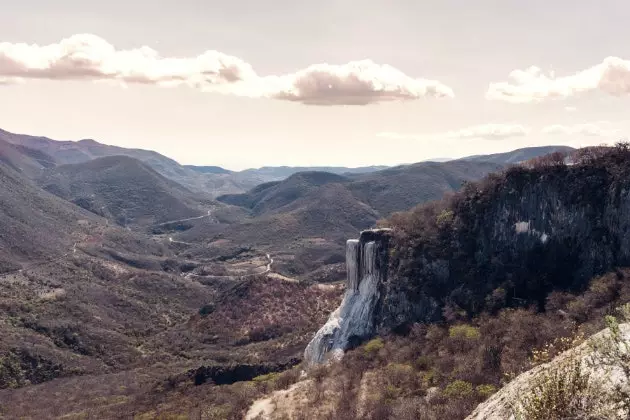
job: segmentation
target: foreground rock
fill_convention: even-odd
[[[327,322],[316,334],[305,350],[304,359],[307,365],[322,363],[331,358],[340,358],[344,351],[359,344],[376,333],[377,324],[375,319],[384,283],[387,279],[388,263],[388,248],[391,231],[388,229],[367,230],[361,233],[360,238],[347,241],[346,256],[347,277],[346,288],[346,293],[340,307],[331,314]]]
[[[520,399],[533,388],[537,380],[547,372],[558,368],[573,358],[585,362],[593,356],[592,346],[595,341],[609,336],[609,330],[607,329],[591,337],[581,345],[563,353],[548,363],[540,365],[520,375],[490,398],[478,406],[475,410],[466,420],[515,420],[514,408],[518,408]],[[584,362],[585,369],[589,369],[591,381],[600,381],[604,387],[611,389],[618,385],[624,386],[628,385],[622,372],[617,369],[613,369],[603,366],[597,366],[591,369]],[[630,344],[630,324],[621,324],[620,328],[622,340]]]

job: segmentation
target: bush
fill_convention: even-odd
[[[477,395],[484,399],[486,399],[497,391],[497,388],[493,385],[488,384],[484,384],[482,385],[478,385],[475,389]]]
[[[599,383],[591,380],[590,373],[583,369],[580,361],[570,360],[560,367],[547,371],[535,380],[533,388],[527,392],[515,409],[515,418],[531,420],[557,420],[573,418],[607,418],[600,410],[606,401],[606,393]]]
[[[612,384],[612,389],[610,398],[618,410],[623,412],[626,416],[630,417],[630,344],[623,335],[616,317],[609,315],[606,319],[609,335],[602,338],[594,342],[592,346],[594,356],[589,362],[591,367],[603,366],[617,371],[622,375],[623,379],[621,384]],[[616,310],[620,313],[623,320],[630,321],[630,304],[626,304]]]
[[[380,351],[384,346],[384,342],[382,338],[378,337],[376,338],[371,340],[367,342],[364,346],[364,353],[367,355],[374,355]]]
[[[449,337],[454,338],[463,338],[467,339],[472,340],[478,339],[480,336],[479,329],[475,327],[468,325],[462,324],[464,325],[459,325],[449,328]]]
[[[456,399],[466,398],[470,397],[473,393],[473,385],[468,382],[460,380],[456,380],[451,383],[447,385],[443,392],[444,395],[451,398],[458,398]]]

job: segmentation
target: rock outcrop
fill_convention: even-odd
[[[588,367],[586,360],[593,357],[593,344],[595,340],[599,340],[609,335],[609,330],[607,329],[593,336],[579,346],[563,353],[548,363],[540,365],[520,375],[487,400],[478,406],[466,420],[514,420],[516,416],[514,411],[519,409],[519,401],[534,385],[538,379],[548,371],[559,368],[561,364],[571,359],[583,361],[583,369],[589,369],[590,380],[600,382],[604,388],[611,389],[616,386],[628,386],[625,377],[619,369],[598,365],[593,368]],[[620,324],[621,338],[630,344],[630,324]]]
[[[380,300],[384,289],[384,284],[387,280],[388,264],[388,248],[391,231],[388,229],[362,231],[359,239],[348,240],[346,245],[347,287],[344,298],[340,306],[330,316],[327,322],[316,334],[306,348],[304,355],[305,362],[309,365],[326,362],[330,357],[337,358],[342,357],[344,351],[355,346],[376,333]]]
[[[378,331],[400,329],[415,322],[433,322],[441,320],[443,308],[447,305],[470,316],[507,307],[537,305],[542,311],[549,293],[556,290],[581,292],[593,277],[622,266],[630,266],[630,150],[586,165],[558,166],[529,169],[519,167],[492,177],[480,184],[469,184],[446,205],[432,213],[428,208],[396,216],[390,223],[395,233],[391,246],[389,280],[381,300]]]

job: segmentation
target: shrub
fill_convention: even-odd
[[[623,412],[626,416],[630,417],[630,344],[623,335],[616,317],[610,315],[605,318],[609,334],[600,339],[595,341],[592,345],[594,357],[589,361],[589,365],[593,367],[602,366],[618,371],[623,377],[622,384],[613,384],[610,398],[618,410]],[[630,304],[626,304],[616,310],[620,313],[623,320],[630,321]]]
[[[265,374],[254,377],[252,380],[256,383],[266,382],[275,380],[278,376],[278,373],[276,373],[272,372],[272,373]]]
[[[486,399],[497,391],[497,389],[494,385],[486,384],[481,384],[483,385],[478,385],[475,389],[477,395],[484,399]]]
[[[384,342],[382,338],[378,337],[376,338],[371,340],[366,343],[364,347],[364,353],[367,355],[374,355],[380,351],[384,346]]]
[[[455,380],[446,386],[443,392],[444,395],[451,398],[458,398],[456,399],[466,398],[470,397],[473,393],[473,385],[468,382],[460,380]]]
[[[531,420],[557,420],[573,418],[606,418],[600,411],[606,400],[606,393],[599,383],[591,380],[590,373],[583,369],[580,361],[570,360],[562,365],[546,372],[536,379],[532,388],[522,398],[515,410],[516,418]]]
[[[449,328],[449,337],[454,338],[464,338],[472,340],[478,339],[480,336],[479,329],[475,327],[468,325],[463,324],[455,326]]]

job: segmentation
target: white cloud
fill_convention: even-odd
[[[496,140],[503,140],[509,138],[526,136],[530,131],[530,129],[518,124],[485,124],[468,127],[460,130],[431,134],[403,134],[392,132],[385,132],[377,133],[377,136],[395,139],[414,139],[418,140],[427,139],[473,139]]]
[[[64,80],[110,80],[125,83],[136,83],[172,86],[183,85],[200,88],[210,85],[229,84],[256,76],[251,66],[242,60],[216,51],[207,51],[197,57],[187,58],[160,57],[156,51],[146,46],[131,50],[117,50],[104,39],[88,34],[78,34],[62,40],[58,43],[44,46],[22,44],[0,43],[0,77],[12,78]]]
[[[370,60],[362,60],[348,63],[344,65],[316,64],[295,73],[278,77],[262,78],[269,81],[268,97],[300,102],[305,104],[320,105],[334,105],[338,104],[353,105],[363,105],[374,102],[418,99],[424,97],[454,97],[453,91],[448,87],[437,81],[422,79],[413,79],[392,66],[377,64]]]
[[[618,135],[621,131],[618,129],[603,127],[599,124],[591,123],[583,123],[585,124],[567,125],[556,124],[545,127],[540,131],[544,134],[553,135],[578,135],[589,136],[606,137]]]
[[[569,112],[573,112],[577,111],[577,108],[572,106],[568,106],[564,108],[565,110],[565,111]]]
[[[608,57],[603,62],[592,67],[578,72],[570,76],[558,77],[553,73],[547,75],[543,74],[540,68],[533,66],[525,70],[514,70],[509,74],[510,81],[491,83],[485,97],[491,100],[499,100],[516,103],[540,102],[545,100],[560,99],[576,96],[586,92],[601,91],[615,96],[630,95],[630,61],[615,57]]]
[[[21,79],[78,80],[90,80],[111,82],[122,85],[134,83],[164,86],[188,86],[202,90],[252,97],[263,97],[298,102],[311,105],[364,105],[372,103],[399,100],[413,100],[425,97],[453,97],[453,90],[437,81],[424,79],[415,79],[388,65],[381,65],[368,60],[350,62],[343,65],[317,64],[291,74],[263,76],[257,75],[250,64],[239,58],[216,51],[207,51],[198,56],[189,58],[161,57],[158,52],[147,46],[129,50],[118,50],[102,38],[88,34],[78,34],[62,40],[58,43],[44,46],[2,42],[0,46],[0,83],[14,83]]]

